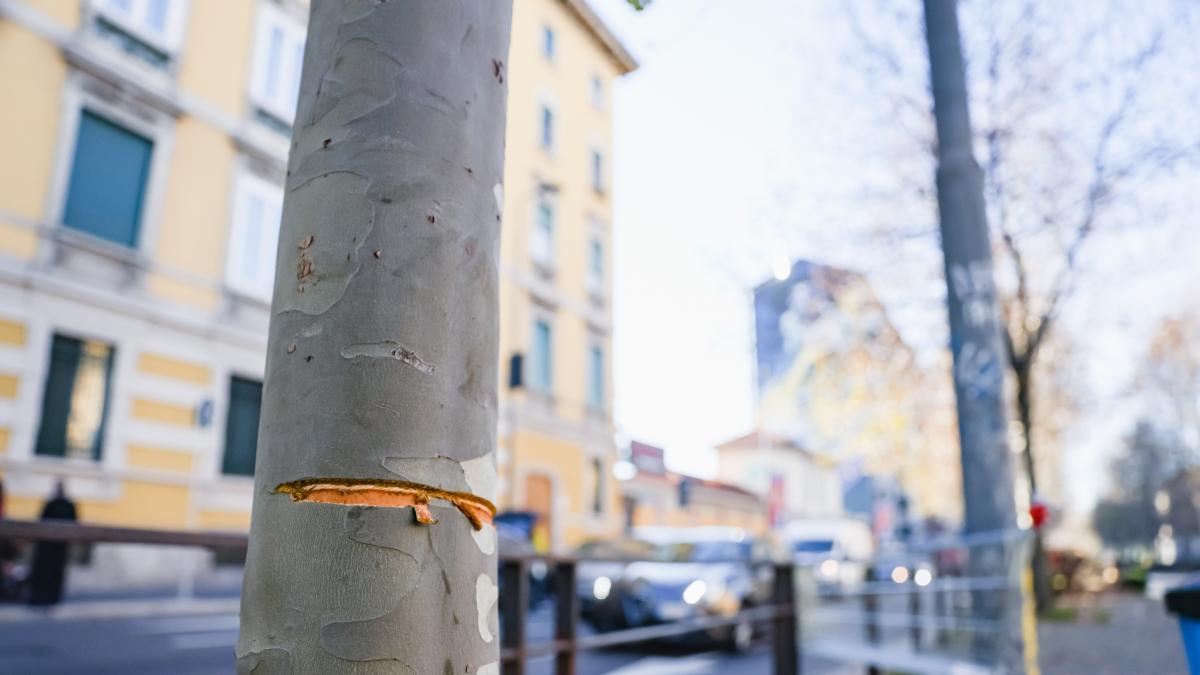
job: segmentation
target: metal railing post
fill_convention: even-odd
[[[797,675],[801,672],[800,657],[798,650],[799,603],[795,593],[794,568],[790,563],[775,563],[774,570],[772,600],[777,612],[773,621],[774,674],[779,675]]]
[[[572,561],[561,561],[556,564],[554,579],[555,627],[555,639],[565,645],[558,652],[555,659],[555,671],[557,675],[574,675],[576,671],[576,658],[577,650],[576,639],[579,615],[579,601],[576,591],[576,563]]]
[[[947,597],[948,591],[937,589],[934,593],[934,611],[937,618],[937,626],[935,630],[935,641],[938,646],[944,646],[947,642],[947,632],[945,628],[946,622],[948,616],[947,607]]]
[[[919,651],[921,647],[922,629],[920,621],[920,610],[921,604],[920,589],[915,583],[910,581],[912,590],[909,596],[909,610],[911,621],[910,634],[912,646],[914,652]]]
[[[511,648],[517,651],[515,658],[502,660],[502,674],[507,675],[523,675],[525,664],[524,648],[525,644],[526,616],[529,603],[529,584],[528,561],[523,559],[501,561],[500,566],[501,586],[504,590],[499,599],[500,607],[500,631],[502,648]]]
[[[864,617],[864,628],[865,638],[868,643],[873,644],[880,642],[880,632],[878,622],[878,597],[872,585],[876,578],[874,568],[868,565],[865,576],[866,582],[866,590],[862,597],[862,601]],[[867,665],[867,675],[881,675],[881,671],[876,665]]]

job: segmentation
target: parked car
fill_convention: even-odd
[[[592,613],[593,623],[602,631],[677,621],[703,616],[733,616],[741,610],[769,601],[772,573],[769,562],[758,564],[754,562],[767,558],[770,552],[767,543],[738,528],[725,527],[635,529],[634,536],[655,543],[651,561],[630,563],[602,600],[596,600]],[[754,623],[748,621],[699,632],[681,639],[716,642],[737,651],[748,649],[754,637]]]
[[[595,625],[597,621],[595,611],[598,603],[604,601],[610,595],[614,583],[621,579],[628,564],[625,560],[636,560],[649,558],[655,551],[655,545],[633,537],[623,536],[614,538],[589,540],[574,551],[574,556],[581,560],[576,569],[576,591],[579,601],[581,617]]]
[[[811,568],[820,589],[831,591],[852,591],[861,586],[874,553],[873,537],[869,526],[864,521],[853,518],[800,519],[788,523],[782,528],[781,538],[796,565]]]

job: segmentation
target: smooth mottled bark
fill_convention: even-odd
[[[314,0],[288,172],[269,339],[250,538],[237,651],[239,673],[498,673],[495,536],[490,520],[495,481],[498,257],[506,93],[505,68],[512,6],[508,0]]]

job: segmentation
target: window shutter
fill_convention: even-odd
[[[85,110],[81,113],[63,220],[64,225],[124,246],[135,247],[138,239],[146,184],[148,177],[153,145],[151,141]]]
[[[226,430],[225,449],[221,471],[225,474],[253,476],[261,407],[262,387],[261,382],[233,376],[231,380]]]

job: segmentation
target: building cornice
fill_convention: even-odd
[[[640,66],[632,55],[592,9],[586,0],[563,0],[564,4],[578,16],[587,29],[597,38],[620,68],[620,74],[624,75],[634,71]]]

